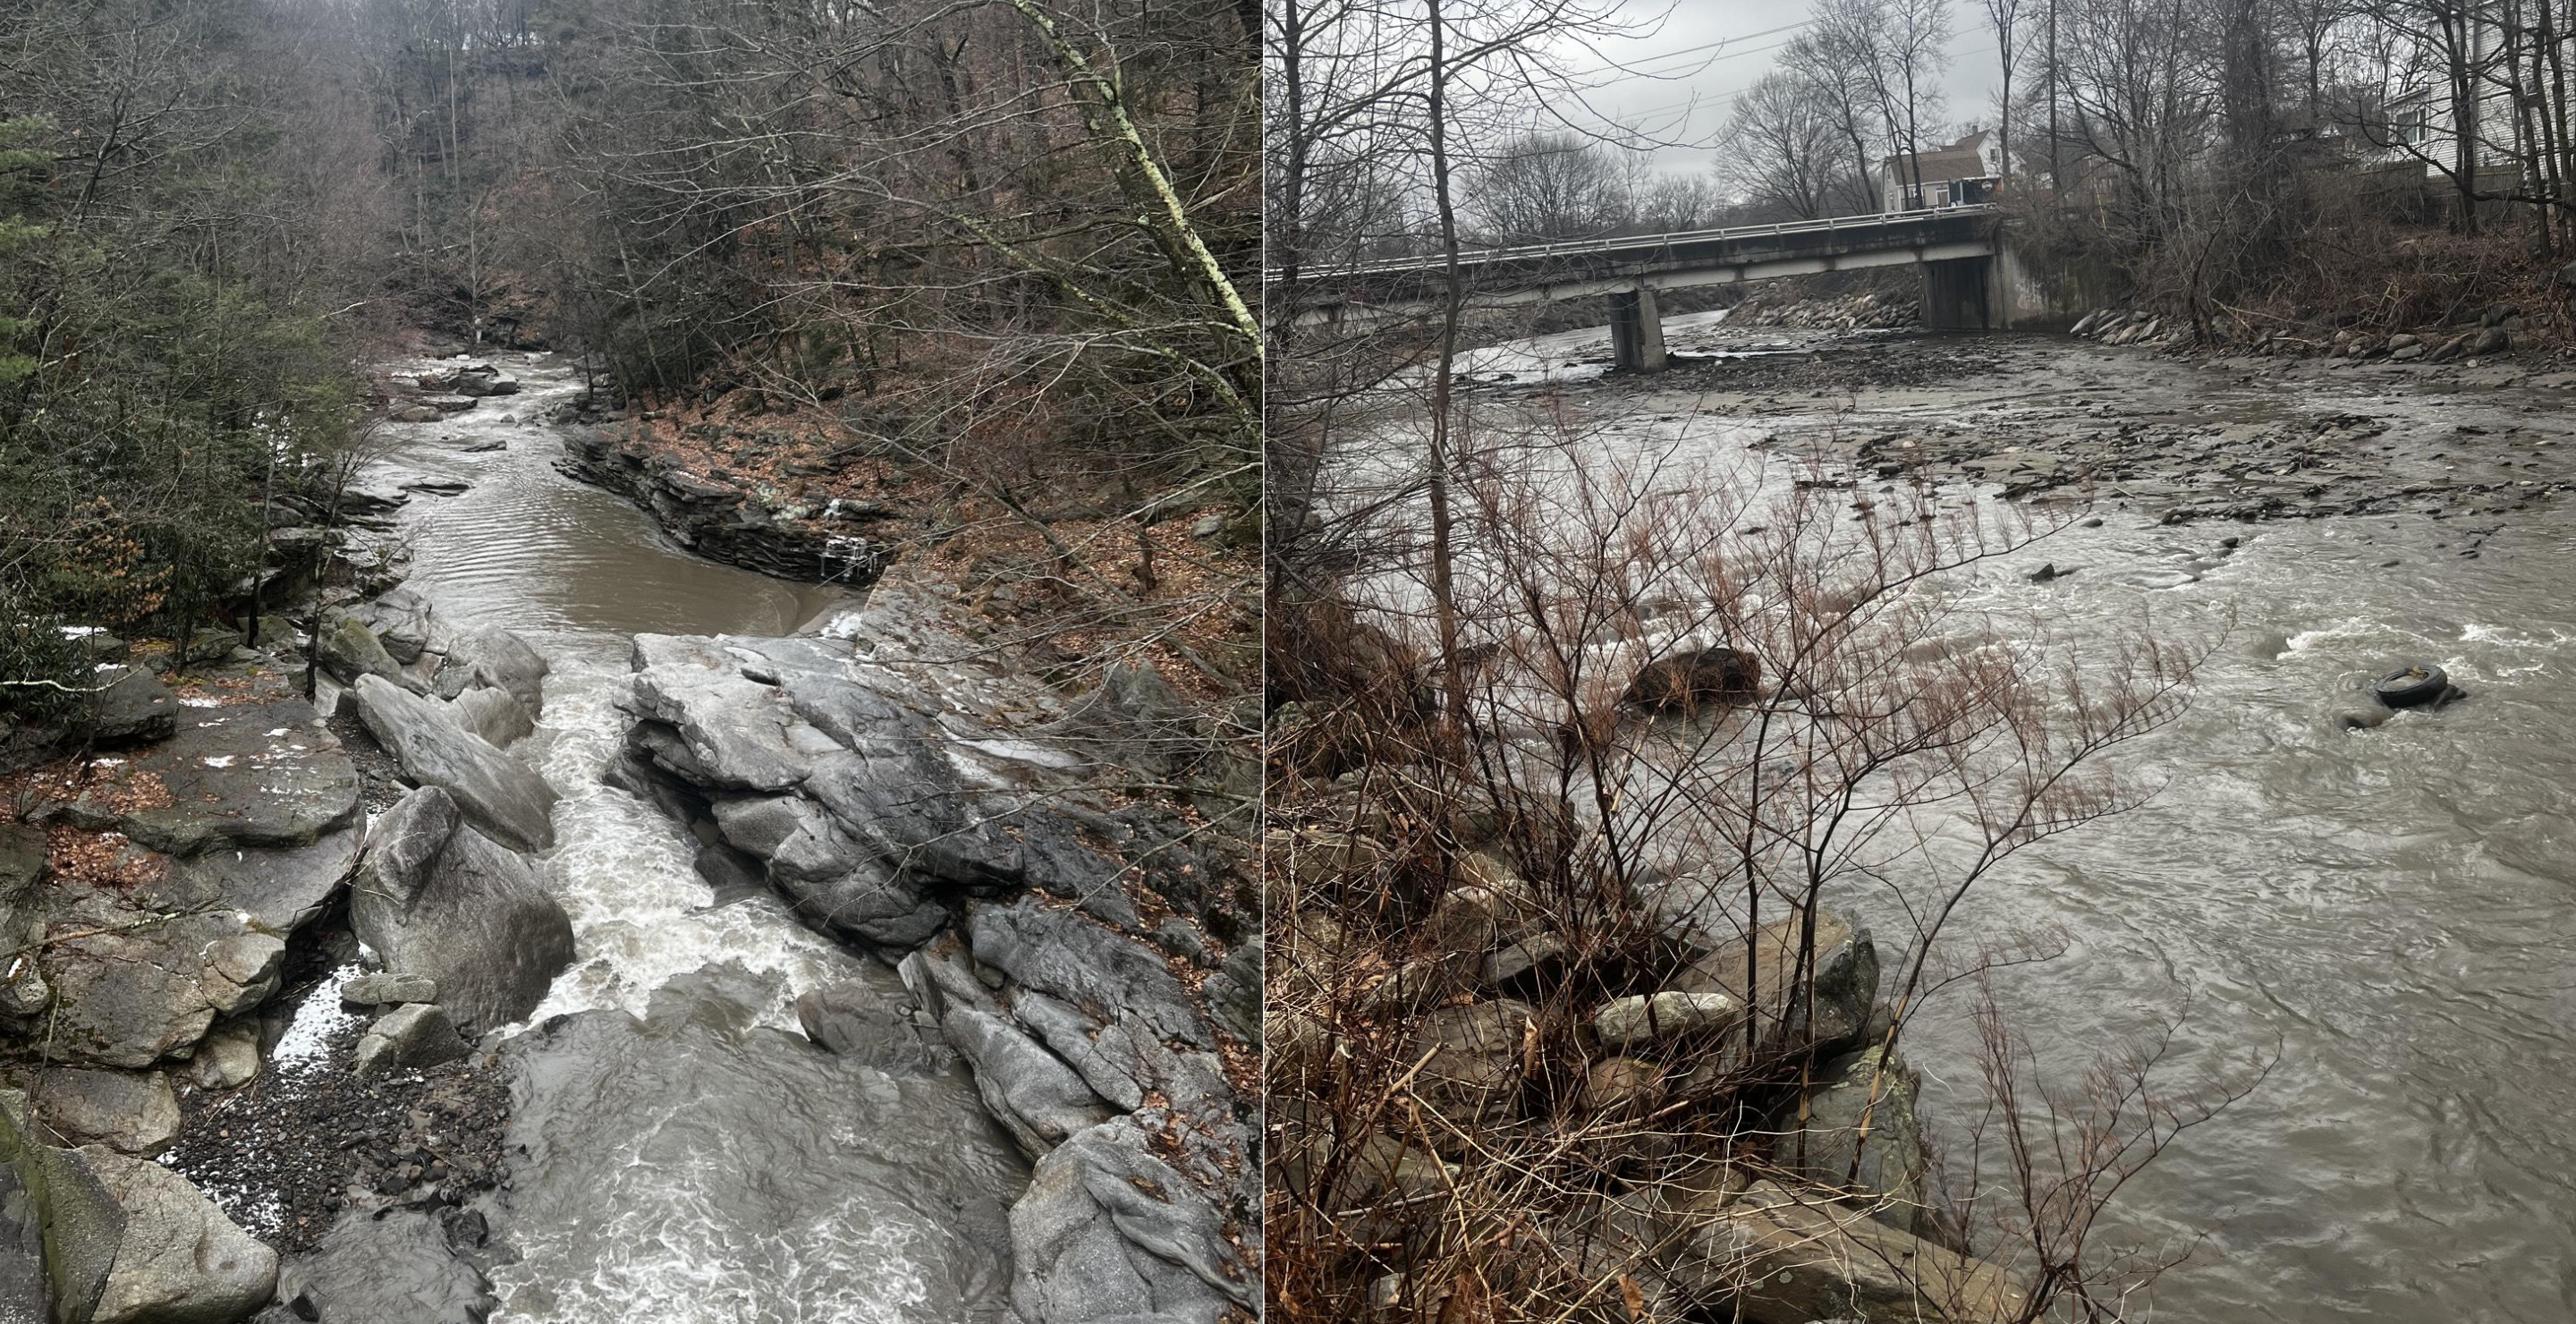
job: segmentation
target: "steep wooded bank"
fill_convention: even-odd
[[[492,12],[481,25],[423,35],[380,71],[380,103],[422,106],[397,153],[429,204],[416,233],[414,279],[461,333],[532,336],[593,357],[608,388],[596,404],[629,415],[640,440],[702,479],[718,468],[781,487],[891,464],[1041,528],[1076,506],[1095,516],[1247,503],[1258,482],[1259,339],[1246,294],[1258,249],[1256,73],[1248,13],[1217,3],[1070,10],[999,0],[967,6],[735,6],[718,13],[655,2]],[[797,450],[798,473],[773,471],[780,450]]]
[[[1146,532],[1159,520],[1249,509],[1258,480],[1259,339],[1246,292],[1258,249],[1258,113],[1251,10],[1217,2],[1062,9],[1025,0],[886,8],[660,3],[312,4],[235,0],[165,15],[148,5],[14,4],[0,61],[0,243],[13,311],[0,325],[0,565],[13,689],[74,709],[80,659],[55,626],[96,626],[148,638],[258,615],[257,580],[283,559],[267,528],[324,523],[363,443],[369,385],[356,367],[407,323],[474,343],[547,342],[586,356],[598,379],[594,417],[620,416],[655,468],[734,488],[771,511],[824,510],[838,487],[904,491],[942,509],[902,510],[950,532],[989,515],[1043,546],[1042,565],[998,563],[1068,589],[1083,624],[1147,635],[1202,619],[1225,596],[1140,612],[1164,574]],[[841,527],[889,554],[920,541]],[[1217,665],[1211,675],[1238,690],[1249,673]]]
[[[321,20],[264,0],[180,6],[19,3],[0,7],[0,672],[14,713],[48,718],[84,707],[89,658],[61,625],[184,637],[220,618],[255,619],[260,607],[257,570],[310,552],[273,543],[266,517],[324,491],[353,438],[362,346],[392,312],[377,295],[382,239],[394,222],[357,63]]]

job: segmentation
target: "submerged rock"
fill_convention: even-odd
[[[428,1211],[399,1208],[342,1214],[313,1250],[284,1266],[276,1294],[286,1305],[261,1317],[332,1324],[471,1321],[487,1318],[497,1304],[484,1274],[454,1250],[447,1228]]]
[[[554,1019],[509,1040],[503,1051],[523,1082],[509,1124],[511,1183],[494,1218],[493,1235],[524,1257],[511,1278],[542,1285],[544,1310],[523,1296],[512,1313],[580,1321],[630,1318],[635,1280],[596,1272],[602,1263],[631,1264],[688,1284],[689,1301],[782,1299],[808,1319],[1008,1319],[1013,1244],[1005,1207],[1027,1187],[1028,1163],[989,1117],[964,1073],[894,1074],[820,1050],[796,1034],[756,1023],[778,992],[768,981],[722,965],[665,985],[642,1017],[611,1009]],[[742,1236],[745,1224],[781,1232]]]

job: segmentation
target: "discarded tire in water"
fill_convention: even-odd
[[[2419,664],[2391,672],[2374,682],[2372,692],[2380,702],[2391,708],[2399,709],[2432,705],[2444,698],[2449,691],[2448,679],[2440,666]]]

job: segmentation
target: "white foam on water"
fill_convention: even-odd
[[[582,1230],[529,1229],[517,1234],[524,1260],[495,1274],[504,1298],[493,1324],[702,1324],[717,1320],[757,1324],[931,1324],[946,1317],[931,1310],[931,1290],[919,1264],[918,1235],[874,1201],[854,1198],[820,1217],[754,1237],[709,1194],[727,1184],[722,1157],[710,1156],[683,1164],[656,1159],[647,1173],[640,1157],[608,1183],[622,1195],[601,1201],[604,1225]],[[514,1285],[536,1281],[528,1270],[549,1265],[575,1238],[582,1247],[610,1249],[591,1258],[587,1274],[547,1278],[538,1313],[523,1313]]]
[[[613,671],[605,660],[556,648],[540,731],[517,747],[566,798],[554,812],[559,847],[543,862],[549,888],[571,917],[576,939],[576,966],[561,977],[529,1021],[608,1006],[642,1015],[653,991],[674,978],[723,961],[782,977],[782,995],[762,1016],[762,1023],[797,1030],[792,998],[804,991],[849,976],[859,959],[801,924],[772,896],[753,897],[710,909],[714,891],[694,868],[694,842],[658,808],[600,782],[601,773],[620,746],[628,719],[614,704],[626,690],[622,656]]]

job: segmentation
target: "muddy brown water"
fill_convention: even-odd
[[[2205,1068],[2233,1076],[2277,1053],[2269,1078],[2217,1121],[2185,1133],[2122,1194],[2108,1222],[2114,1235],[2190,1253],[2129,1316],[2199,1321],[2475,1320],[2538,1323],[2576,1318],[2576,690],[2576,508],[2565,495],[2517,509],[2164,526],[2159,502],[2100,493],[2098,527],[2076,527],[1958,581],[1961,606],[2040,614],[2073,637],[2100,639],[2148,614],[2166,638],[2214,645],[2185,718],[2118,757],[2161,792],[2144,808],[2033,847],[1973,893],[1949,939],[1966,944],[2036,926],[2063,926],[2066,955],[1998,976],[2004,1010],[2036,1042],[2047,1083],[2071,1094],[2096,1053],[2185,1017],[2168,1064],[2176,1085]],[[1994,373],[1955,385],[1908,383],[1801,402],[1774,368],[1757,391],[1730,395],[1723,364],[1636,382],[1600,378],[1597,329],[1487,351],[1468,366],[1522,383],[1484,397],[1507,402],[1546,366],[1610,450],[1749,462],[1762,436],[1857,427],[1902,429],[2007,414],[2045,438],[2126,414],[2232,422],[2360,413],[2387,420],[2393,450],[2350,458],[2398,485],[2473,472],[2481,482],[2565,478],[2575,427],[2562,389],[2492,384],[2510,372],[2400,373],[2191,364],[2049,338],[2009,338]],[[1937,1001],[1910,1040],[1954,1170],[1970,1165],[1969,1125],[1982,1101],[1965,998]],[[2471,698],[2352,732],[2335,716],[2361,707],[2370,678],[2415,660],[2442,664]],[[1889,936],[1911,931],[1884,901],[1856,888],[1839,898]],[[1713,319],[1698,319],[1676,346],[1710,353],[1733,344]],[[1841,339],[1838,354],[1907,353],[1906,338]],[[1748,331],[1745,340],[1799,350],[1829,338]],[[2045,562],[2071,573],[2041,585],[2026,578]]]
[[[540,862],[547,884],[574,917],[578,957],[511,1048],[520,1065],[509,1143],[525,1147],[494,1231],[519,1258],[494,1272],[504,1324],[743,1321],[759,1324],[927,1324],[1008,1318],[1007,1206],[1027,1183],[1027,1166],[992,1125],[964,1072],[901,1078],[834,1058],[797,1034],[792,997],[822,983],[862,979],[889,1001],[906,996],[892,973],[806,930],[769,897],[716,901],[691,864],[693,841],[661,813],[599,780],[625,729],[617,708],[635,632],[786,634],[843,598],[837,591],[790,584],[692,557],[624,499],[556,473],[563,435],[543,415],[579,390],[573,370],[550,356],[498,355],[492,360],[525,388],[434,424],[387,425],[391,445],[378,471],[468,482],[460,496],[414,495],[396,522],[414,567],[407,581],[448,625],[501,625],[528,636],[552,663],[539,732],[517,748],[566,797],[554,814],[560,844]]]

